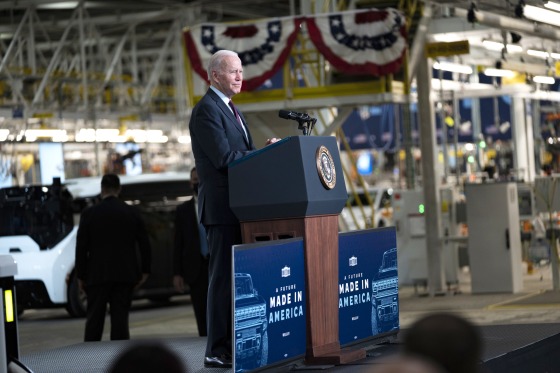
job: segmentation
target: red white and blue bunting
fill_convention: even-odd
[[[203,80],[207,80],[206,66],[212,54],[221,49],[228,49],[237,52],[243,64],[244,73],[243,90],[250,91],[259,87],[279,70],[286,60],[299,30],[303,18],[288,17],[266,20],[255,23],[231,26],[220,24],[203,24],[193,27],[185,33],[186,48],[193,68]]]
[[[385,10],[373,10],[325,14],[306,19],[309,35],[318,50],[338,71],[350,74],[384,75],[394,73],[399,69],[402,64],[407,46],[405,23],[405,19],[401,13],[394,9],[389,8]]]
[[[310,38],[320,52],[338,71],[351,74],[384,75],[397,72],[401,68],[407,45],[405,27],[405,20],[401,13],[394,9],[389,8],[385,10],[372,10],[343,12],[317,15],[312,17],[290,17],[270,19],[257,22],[237,25],[228,25],[216,23],[206,23],[191,27],[184,35],[188,57],[194,70],[202,79],[207,80],[206,66],[211,55],[221,49],[229,49],[237,52],[242,60],[244,71],[243,91],[255,90],[282,68],[288,56],[302,24],[305,20]]]

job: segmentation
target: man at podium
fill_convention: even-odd
[[[207,69],[210,86],[206,93],[193,109],[189,125],[193,152],[199,177],[199,198],[198,211],[199,219],[206,228],[209,248],[208,335],[204,363],[205,367],[230,368],[232,363],[232,331],[231,308],[232,299],[231,288],[232,267],[231,246],[242,243],[240,223],[230,208],[229,199],[228,166],[231,162],[241,158],[256,150],[244,117],[237,109],[230,99],[242,90],[243,70],[241,61],[236,52],[225,50],[220,50],[211,56]],[[270,139],[267,144],[276,142],[276,139]]]

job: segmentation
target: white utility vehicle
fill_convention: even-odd
[[[17,264],[18,273],[15,277],[16,295],[19,314],[25,309],[65,306],[71,316],[85,316],[85,297],[79,293],[74,271],[76,235],[81,211],[98,200],[100,192],[100,177],[87,178],[69,179],[63,184],[55,180],[52,185],[42,185],[0,188],[0,255],[12,255]],[[152,273],[146,282],[135,292],[135,298],[145,298],[155,300],[165,300],[176,294],[172,284],[173,237],[175,212],[177,205],[191,197],[192,193],[189,173],[162,173],[121,176],[122,191],[120,197],[128,203],[136,205],[140,210],[145,222],[152,246]]]

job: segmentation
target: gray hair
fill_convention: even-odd
[[[211,57],[208,64],[207,71],[208,80],[211,82],[212,80],[212,71],[218,69],[225,57],[232,57],[230,56],[238,57],[238,54],[236,52],[229,50],[220,50],[216,52],[211,56]]]

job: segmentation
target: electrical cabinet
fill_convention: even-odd
[[[392,197],[393,217],[397,232],[397,246],[399,283],[408,285],[426,282],[428,278],[428,266],[426,238],[425,209],[430,208],[424,205],[423,190],[395,190]],[[458,250],[457,243],[449,239],[449,236],[456,236],[458,231],[454,207],[456,203],[457,195],[451,188],[442,188],[440,191],[441,201],[443,244],[442,261],[445,273],[445,279],[448,284],[458,282]]]
[[[465,185],[468,231],[468,249],[472,288],[472,293],[515,293],[521,291],[523,286],[522,277],[522,262],[519,220],[519,208],[517,187],[516,183],[484,183]]]

